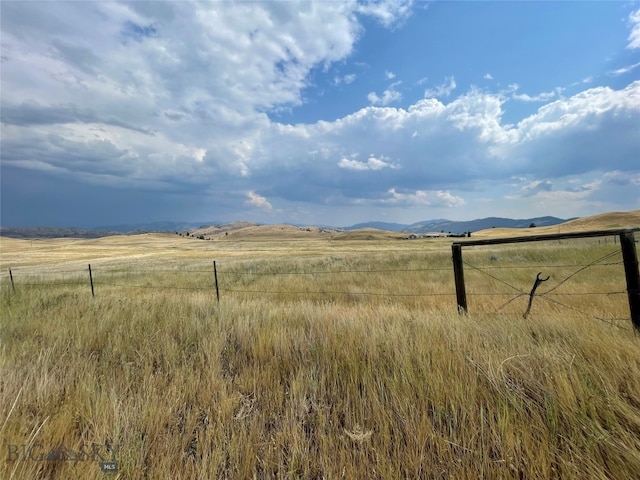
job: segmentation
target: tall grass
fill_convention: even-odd
[[[191,258],[187,269],[204,272],[159,272],[167,262],[105,264],[96,268],[97,296],[92,300],[88,284],[41,287],[18,286],[15,294],[3,278],[0,312],[0,402],[1,478],[330,478],[633,478],[640,469],[640,344],[630,328],[617,328],[592,316],[629,317],[624,297],[609,295],[556,297],[573,309],[539,298],[527,320],[522,318],[525,296],[496,313],[493,296],[470,297],[470,316],[457,316],[450,271],[436,269],[450,266],[447,248],[429,251],[348,251],[343,247],[326,253],[292,250],[289,257],[229,255],[220,262],[223,301],[216,303],[208,260]],[[465,260],[528,292],[540,262],[557,266],[556,282],[608,252],[593,242],[562,251],[563,246],[465,251]],[[11,445],[37,446],[35,453],[45,453],[61,445],[76,450],[98,444],[103,457],[118,461],[118,473],[103,474],[95,461],[41,461],[10,458]],[[558,293],[602,292],[625,287],[620,265],[585,269],[557,289]],[[480,272],[476,278],[468,270],[468,290],[488,293],[510,287]],[[357,295],[364,291],[410,294],[416,297]],[[276,291],[280,294],[238,293],[231,290]],[[492,265],[521,267],[488,270]],[[184,289],[163,288],[175,282]],[[412,272],[427,265],[434,270]]]

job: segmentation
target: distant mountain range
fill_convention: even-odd
[[[203,226],[212,224],[215,222],[158,222],[135,224],[125,224],[106,226],[101,226],[90,228],[68,227],[0,227],[0,236],[19,238],[97,238],[114,235],[131,234],[153,232],[182,232],[190,230],[194,230]]]
[[[357,224],[344,229],[351,230],[363,228],[373,228],[401,232],[419,233],[436,232],[443,232],[457,234],[461,234],[468,231],[472,232],[492,228],[524,228],[529,227],[532,223],[536,226],[553,226],[576,218],[565,219],[549,216],[524,219],[515,219],[496,217],[490,217],[467,221],[453,221],[446,219],[427,220],[410,224],[405,224],[378,222],[370,222]]]
[[[101,226],[93,228],[58,227],[0,227],[0,235],[17,238],[56,238],[60,237],[75,238],[95,238],[111,235],[153,232],[183,232],[213,225],[224,225],[224,222],[168,222],[161,222]],[[524,219],[516,219],[492,217],[467,221],[453,221],[445,219],[428,220],[411,224],[376,222],[361,223],[347,227],[343,227],[342,230],[355,230],[365,228],[372,228],[389,231],[413,233],[442,232],[456,234],[461,234],[468,231],[472,232],[492,228],[522,228],[529,227],[532,223],[536,226],[548,226],[563,223],[571,219],[563,219],[555,217],[547,216]]]
[[[124,233],[145,232],[181,232],[194,229],[202,228],[206,226],[217,225],[223,224],[224,222],[211,221],[207,222],[182,222],[160,221],[161,222],[156,222],[136,224],[125,224],[106,226],[101,226],[93,228],[92,230],[108,231]]]
[[[16,238],[30,239],[53,238],[98,238],[106,236],[122,234],[119,232],[103,231],[73,227],[0,227],[0,236]]]

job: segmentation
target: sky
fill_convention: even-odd
[[[152,2],[0,1],[0,194],[0,223],[4,226],[98,226],[162,221],[287,223],[344,226],[374,220],[407,224],[432,219],[468,220],[493,216],[527,218],[550,215],[567,218],[640,208],[640,1],[560,2],[359,1]]]

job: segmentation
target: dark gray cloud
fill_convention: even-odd
[[[100,64],[100,59],[95,53],[86,47],[57,39],[51,41],[51,46],[62,61],[86,73],[91,74],[96,73]]]
[[[89,108],[84,107],[79,107],[72,103],[61,105],[52,104],[50,105],[42,105],[36,101],[26,101],[19,104],[13,104],[8,102],[3,102],[2,109],[2,123],[20,126],[77,123],[90,123],[110,125],[127,129],[149,135],[153,135],[153,131],[142,126],[137,126],[112,116],[101,117],[98,113]]]
[[[0,221],[3,226],[63,226],[92,227],[100,225],[149,222],[179,219],[186,221],[219,220],[233,220],[238,204],[244,201],[244,196],[236,195],[229,199],[227,195],[206,195],[190,190],[171,192],[119,186],[108,186],[90,183],[53,172],[47,172],[3,166],[0,181]]]

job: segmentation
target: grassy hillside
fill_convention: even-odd
[[[337,234],[332,238],[335,240],[347,240],[351,241],[356,240],[396,240],[405,238],[409,234],[402,232],[395,232],[370,228],[363,228]]]
[[[441,239],[410,242],[386,240],[338,242],[327,239],[243,241],[205,241],[173,235],[116,236],[97,240],[1,240],[0,259],[0,447],[5,453],[0,464],[0,478],[102,479],[283,478],[395,479],[400,478],[492,478],[589,479],[634,478],[640,467],[640,346],[631,327],[618,245],[597,239],[471,248],[464,254],[470,315],[460,316],[456,313],[450,243]],[[522,317],[536,272],[541,271],[552,278],[540,287],[528,319]],[[75,452],[98,452],[72,461],[46,460],[48,452],[61,452],[60,446]],[[103,474],[98,464],[100,459],[117,461],[119,473]],[[211,260],[216,259],[222,301],[216,302]],[[94,269],[96,297],[92,299],[86,270],[89,261]],[[11,289],[6,268],[12,266],[16,290]]]
[[[640,210],[636,210],[625,212],[611,212],[577,219],[553,226],[529,228],[518,229],[498,228],[484,230],[473,233],[473,237],[481,238],[498,236],[502,237],[528,235],[555,233],[578,232],[592,230],[601,230],[625,228],[633,228],[640,227]]]
[[[340,230],[313,226],[305,227],[300,227],[292,225],[281,224],[277,225],[258,225],[245,222],[235,222],[237,223],[219,226],[213,226],[197,229],[191,232],[191,236],[197,237],[202,236],[209,240],[226,241],[242,241],[247,240],[260,241],[264,241],[284,239],[297,239],[302,240],[325,239],[341,232]]]
[[[593,230],[604,229],[609,229],[631,227],[640,227],[640,210],[633,210],[635,211],[619,212],[611,212],[578,219],[565,223],[566,228],[589,229]]]

